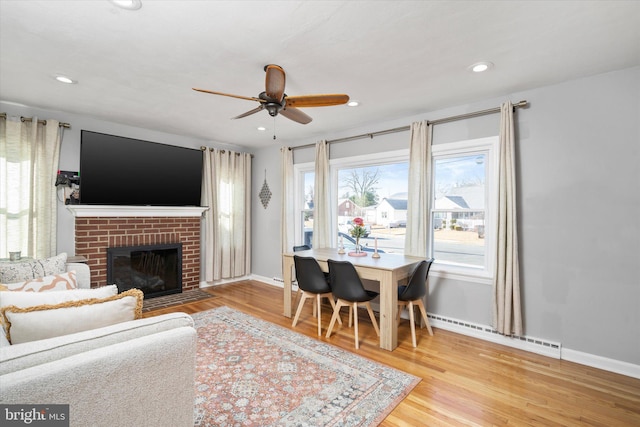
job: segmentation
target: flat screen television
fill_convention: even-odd
[[[81,135],[79,204],[173,206],[201,206],[202,159],[202,150],[175,146],[82,130]]]

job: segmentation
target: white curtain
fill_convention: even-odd
[[[0,257],[7,257],[9,251],[21,251],[22,255],[37,258],[46,258],[56,254],[57,208],[55,180],[58,167],[60,147],[63,135],[63,130],[58,121],[52,120],[40,121],[35,116],[32,120],[10,119],[0,118],[0,236]]]
[[[497,248],[496,270],[494,275],[493,326],[500,334],[523,336],[519,275],[518,245],[516,203],[515,141],[513,107],[510,102],[504,102],[501,107],[501,124],[499,142],[499,182],[498,205]]]
[[[251,235],[250,231],[251,217],[250,203],[251,183],[251,155],[247,153],[239,153],[227,150],[212,149],[203,151],[204,163],[203,190],[203,204],[210,208],[205,215],[205,249],[204,260],[205,278],[207,282],[223,279],[240,277],[250,273],[251,253]]]
[[[427,257],[431,202],[431,171],[432,167],[431,152],[433,126],[424,121],[412,123],[411,128],[408,192],[406,232],[405,237],[405,254],[414,256]]]
[[[295,205],[293,161],[293,151],[288,147],[281,147],[281,184],[282,192],[281,215],[281,252],[283,253],[291,251],[294,245],[295,239]]]
[[[331,220],[330,193],[329,160],[328,145],[324,139],[316,143],[315,171],[314,192],[314,214],[312,247],[317,248],[324,248],[331,247]]]

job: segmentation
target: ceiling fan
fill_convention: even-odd
[[[270,116],[274,117],[280,114],[291,120],[303,124],[307,124],[311,122],[312,118],[298,108],[332,106],[346,104],[349,100],[349,96],[345,94],[321,94],[294,96],[289,96],[284,93],[286,76],[283,68],[277,65],[270,64],[263,67],[266,73],[265,84],[265,91],[260,93],[257,97],[249,97],[195,88],[193,90],[206,93],[225,96],[259,102],[259,106],[235,117],[232,119],[237,119],[245,117],[266,109]]]

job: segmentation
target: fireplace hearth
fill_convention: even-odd
[[[119,292],[134,288],[140,289],[144,294],[145,299],[182,292],[182,243],[177,243],[167,244],[117,247],[107,248],[107,283],[117,285]]]

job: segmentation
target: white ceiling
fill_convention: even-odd
[[[279,144],[290,144],[384,121],[418,114],[640,64],[640,1],[193,1],[142,0],[142,8],[136,11],[120,10],[106,0],[82,1],[0,1],[0,100],[94,117],[103,120],[253,148],[271,146],[274,121],[266,111],[235,121],[230,118],[256,107],[256,102],[192,92],[192,86],[252,97],[264,90],[264,64],[280,64],[287,73],[286,94],[295,95],[322,93],[346,93],[362,104],[357,108],[342,106],[303,109],[315,120],[304,126],[278,115],[274,122]],[[483,59],[496,65],[490,72],[474,74],[466,67]],[[79,81],[75,85],[62,85],[52,78],[59,73]],[[267,127],[265,133],[255,130],[260,125]]]

